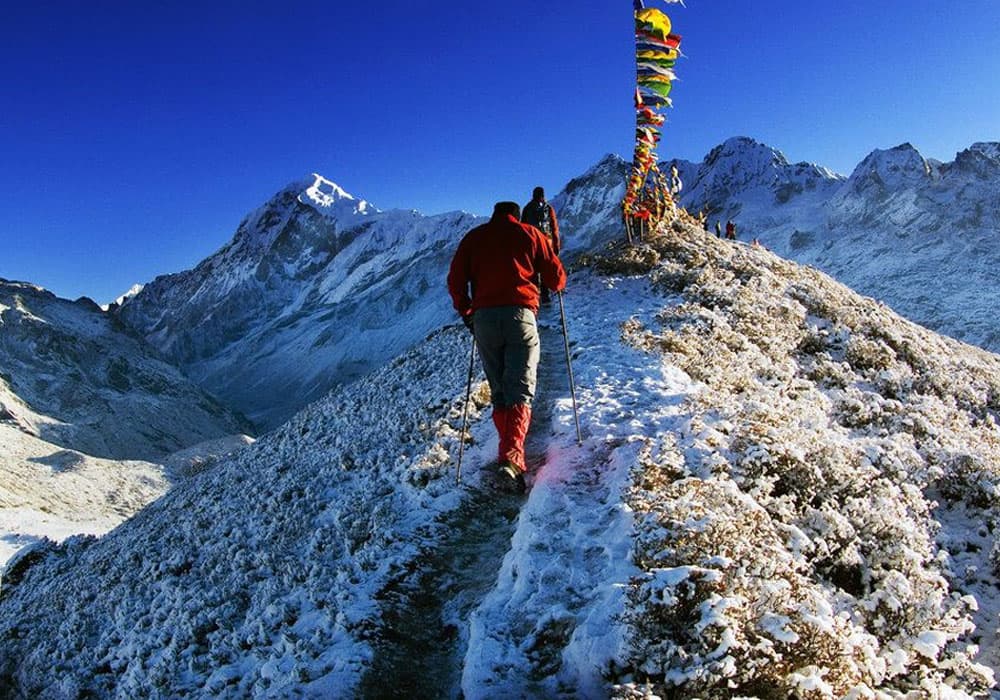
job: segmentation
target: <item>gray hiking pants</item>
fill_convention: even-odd
[[[537,368],[540,356],[540,346],[535,314],[530,309],[514,306],[478,309],[473,318],[475,339],[483,361],[484,368],[491,391],[493,405],[503,407],[522,403],[530,406],[535,393]]]

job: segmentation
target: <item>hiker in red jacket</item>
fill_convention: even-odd
[[[545,288],[558,292],[566,286],[566,273],[547,237],[538,228],[519,222],[520,208],[516,202],[497,202],[491,221],[473,229],[462,239],[451,263],[447,281],[454,307],[475,336],[491,391],[494,423],[499,436],[498,475],[510,489],[523,491],[525,471],[524,442],[529,427],[540,349],[536,318],[540,295],[535,279],[539,276]]]
[[[726,239],[731,240],[737,240],[736,229],[736,225],[732,220],[728,220],[726,226]]]

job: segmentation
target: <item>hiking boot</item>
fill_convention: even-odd
[[[515,465],[508,461],[500,463],[497,472],[499,486],[508,492],[523,494],[526,490],[526,485],[523,472]]]

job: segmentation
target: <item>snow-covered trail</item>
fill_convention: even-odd
[[[467,640],[467,621],[470,613],[495,584],[503,558],[509,548],[514,522],[523,501],[521,496],[495,492],[488,487],[467,487],[467,495],[456,509],[444,514],[437,522],[443,534],[434,547],[422,552],[419,567],[405,572],[377,595],[386,629],[376,646],[372,666],[361,683],[359,694],[363,697],[408,697],[445,698],[458,697],[462,658]]]
[[[488,406],[470,428],[473,439],[463,458],[463,499],[457,508],[441,515],[436,523],[442,534],[433,547],[427,549],[413,568],[397,578],[378,595],[386,629],[376,646],[372,666],[358,690],[363,697],[409,697],[448,698],[461,697],[462,665],[469,639],[468,624],[470,615],[495,586],[505,556],[509,553],[515,522],[525,499],[520,495],[504,493],[493,488],[491,471],[495,464],[497,441]],[[565,375],[564,344],[560,334],[557,345],[551,338],[544,339],[539,370],[539,384],[526,446],[526,459],[533,474],[544,465],[554,407],[550,389],[562,366]],[[477,355],[473,384],[486,381]]]
[[[694,389],[686,375],[666,373],[660,359],[622,345],[619,327],[632,314],[654,314],[667,302],[642,280],[610,280],[583,274],[574,280],[585,308],[568,295],[565,302],[584,442],[578,446],[558,303],[540,313],[542,352],[531,427],[526,444],[530,489],[527,498],[498,494],[490,487],[489,465],[495,463],[496,437],[487,407],[470,426],[472,440],[463,459],[463,486],[467,494],[458,508],[442,515],[434,525],[442,532],[409,571],[404,572],[378,595],[387,630],[376,643],[372,668],[358,688],[362,695],[450,698],[533,697],[605,697],[602,673],[622,645],[623,628],[617,618],[624,606],[625,586],[635,571],[630,561],[632,519],[622,500],[631,469],[647,441],[634,436],[675,431],[683,398]],[[475,383],[484,381],[477,363]]]
[[[681,402],[694,388],[686,375],[665,373],[660,360],[623,346],[619,335],[625,309],[652,314],[665,304],[663,297],[651,291],[645,280],[613,280],[582,276],[576,280],[588,305],[576,307],[572,295],[565,298],[584,443],[578,446],[557,305],[542,320],[543,361],[539,373],[539,396],[528,446],[533,454],[544,451],[495,586],[472,614],[461,685],[465,698],[548,697],[607,697],[602,673],[622,646],[623,628],[619,620],[628,581],[635,571],[630,559],[632,518],[623,500],[631,469],[647,441],[630,437],[643,433],[654,436],[677,429]]]

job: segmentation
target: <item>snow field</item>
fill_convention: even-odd
[[[60,447],[36,438],[11,424],[0,423],[0,459],[5,477],[0,486],[0,572],[22,551],[36,544],[49,545],[61,542],[74,535],[98,536],[107,533],[166,492],[171,484],[198,472],[254,440],[244,435],[230,436],[201,443],[166,457],[161,464],[131,460],[121,461],[102,459]]]
[[[24,547],[46,539],[59,542],[74,534],[98,535],[107,532],[164,493],[170,485],[162,466],[146,462],[134,461],[122,462],[91,457],[82,453],[61,448],[27,434],[9,423],[0,423],[0,460],[5,475],[0,485],[0,570]]]

